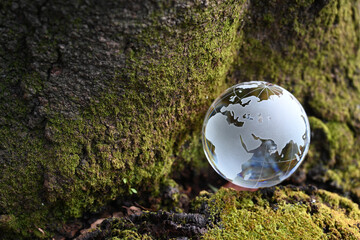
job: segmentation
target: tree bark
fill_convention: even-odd
[[[359,1],[312,0],[299,2],[287,1],[238,1],[174,0],[108,1],[86,0],[68,3],[54,0],[36,1],[17,0],[0,2],[0,217],[0,228],[9,235],[34,236],[38,228],[45,229],[49,237],[65,219],[82,216],[84,212],[93,211],[109,201],[121,196],[146,193],[159,194],[159,186],[169,179],[171,172],[186,171],[184,165],[195,167],[206,161],[201,152],[200,133],[202,118],[213,99],[231,84],[251,80],[265,80],[285,86],[302,102],[310,116],[314,139],[307,162],[301,170],[307,178],[297,182],[301,184],[306,180],[322,187],[349,194],[357,202],[360,196],[359,164],[360,102],[360,34]]]

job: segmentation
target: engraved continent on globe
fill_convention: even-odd
[[[239,186],[250,188],[268,187],[276,185],[291,175],[299,166],[308,151],[310,140],[310,128],[307,116],[302,106],[292,94],[280,86],[260,81],[253,81],[239,84],[228,89],[214,101],[207,113],[203,124],[202,139],[205,153],[212,167],[225,179]]]

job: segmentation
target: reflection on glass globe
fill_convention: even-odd
[[[236,185],[247,188],[271,187],[288,178],[300,165],[308,151],[310,140],[310,128],[307,116],[302,106],[294,96],[282,87],[265,82],[254,81],[238,84],[228,89],[214,101],[207,113],[204,122],[202,132],[203,149],[211,165],[222,177]]]

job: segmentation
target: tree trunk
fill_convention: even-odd
[[[360,157],[360,1],[354,0],[269,1],[250,1],[164,0],[109,1],[85,0],[68,3],[54,0],[37,1],[5,1],[0,4],[0,79],[0,228],[10,236],[52,236],[61,222],[96,210],[111,200],[133,194],[158,196],[160,186],[166,185],[174,172],[187,171],[186,166],[190,166],[190,171],[206,164],[201,148],[200,135],[202,119],[212,100],[230,85],[249,80],[263,80],[279,84],[290,90],[303,104],[309,116],[313,133],[312,145],[306,162],[292,181],[298,184],[309,182],[326,189],[346,194],[358,203],[360,196],[359,163]]]

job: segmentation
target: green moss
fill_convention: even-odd
[[[359,129],[360,75],[360,53],[359,45],[360,13],[355,0],[319,2],[311,0],[309,1],[271,1],[267,2],[259,1],[251,1],[249,15],[251,20],[245,24],[243,39],[239,47],[238,57],[233,67],[233,73],[228,80],[233,83],[250,80],[263,80],[277,83],[291,91],[304,106],[309,116],[312,130],[312,138],[311,145],[305,168],[314,172],[321,172],[316,177],[310,174],[309,178],[314,177],[316,181],[323,181],[346,191],[351,191],[358,196],[360,183],[358,166],[360,162],[359,153]]]
[[[315,139],[309,153],[308,170],[321,162],[327,172],[322,177],[325,182],[335,181],[337,185],[360,196],[360,172],[358,168],[358,156],[360,116],[358,104],[360,100],[359,61],[359,14],[356,1],[330,1],[322,6],[318,1],[290,1],[251,1],[247,13],[249,18],[243,18],[244,2],[232,1],[211,3],[206,7],[198,1],[191,7],[179,7],[174,16],[168,10],[168,2],[159,3],[160,10],[153,13],[148,25],[137,35],[123,37],[133,44],[125,50],[118,49],[126,54],[126,68],[115,70],[108,89],[84,108],[80,107],[80,113],[70,119],[46,105],[41,109],[36,109],[41,117],[29,120],[35,105],[27,100],[34,96],[41,95],[46,77],[28,70],[29,60],[23,50],[21,31],[12,30],[9,36],[18,40],[18,54],[15,61],[6,61],[6,78],[0,82],[0,110],[2,114],[0,121],[0,153],[6,157],[1,161],[0,188],[0,215],[14,217],[0,228],[21,229],[23,235],[31,235],[37,228],[53,230],[58,222],[70,217],[79,217],[85,211],[91,211],[117,196],[129,194],[129,190],[158,192],[157,187],[168,178],[171,171],[181,169],[182,163],[174,165],[174,161],[183,161],[197,167],[202,165],[200,134],[196,129],[200,129],[202,118],[211,102],[219,93],[232,83],[250,80],[265,80],[277,83],[291,90],[310,112],[312,127],[325,139]],[[49,39],[41,42],[36,49],[47,57],[50,63],[56,61],[54,46],[61,41],[61,33],[66,33],[65,25],[55,24],[56,28],[45,34]],[[270,205],[259,195],[237,201],[237,192],[224,195],[225,201],[253,209],[263,205],[263,213],[271,214],[275,218],[284,219],[264,207]],[[288,215],[296,214],[284,200],[281,206]],[[175,25],[162,19],[167,14],[179,20]],[[77,16],[69,21],[75,24],[74,31],[78,31],[79,20]],[[305,209],[298,207],[299,214],[306,219]],[[266,220],[255,214],[262,224],[266,228]],[[279,193],[278,199],[286,199],[290,192],[283,195]],[[253,234],[262,234],[259,228]],[[313,223],[304,223],[307,228]],[[229,69],[233,70],[226,79]],[[316,236],[313,230],[309,236]],[[338,229],[335,225],[330,228]]]
[[[331,140],[330,147],[332,154],[335,163],[333,168],[329,169],[325,176],[327,177],[328,181],[333,181],[335,185],[344,189],[347,191],[352,191],[356,194],[358,194],[357,190],[360,186],[360,184],[357,179],[359,179],[360,173],[358,169],[358,162],[360,158],[360,153],[359,143],[357,139],[355,139],[353,131],[351,131],[347,125],[335,122],[331,122],[327,124],[333,136]]]
[[[29,129],[26,118],[33,108],[27,101],[14,94],[11,105],[1,101],[1,111],[7,114],[6,123],[0,132],[2,148],[9,152],[10,161],[17,164],[9,165],[3,163],[0,192],[2,213],[14,215],[14,222],[23,229],[24,235],[31,235],[36,228],[47,229],[46,233],[56,228],[56,224],[70,217],[80,217],[84,211],[92,211],[120,195],[127,195],[134,192],[153,191],[155,195],[159,184],[168,178],[175,160],[184,156],[190,162],[183,143],[193,140],[187,135],[200,127],[202,116],[213,98],[225,88],[225,77],[233,61],[240,38],[238,30],[242,16],[243,2],[229,1],[225,3],[211,3],[207,8],[200,3],[196,3],[191,7],[179,7],[174,18],[182,20],[176,25],[167,25],[162,18],[167,12],[168,7],[164,5],[162,10],[153,13],[148,26],[135,36],[123,36],[133,43],[132,47],[125,51],[127,64],[125,68],[115,70],[113,79],[109,79],[110,87],[98,97],[92,99],[88,107],[80,109],[80,113],[70,119],[60,112],[56,112],[48,106],[41,110],[47,118],[34,123],[34,129]],[[24,77],[23,86],[24,92],[33,95],[41,95],[46,80],[37,73],[26,73],[13,64],[17,71],[14,76]],[[42,41],[38,47],[39,53],[48,55],[49,62],[55,62],[54,44],[61,41],[61,33],[52,38],[49,31],[48,41]],[[9,77],[8,81],[0,83],[9,93],[16,84],[15,78]],[[66,30],[57,25],[56,31],[66,34]],[[21,67],[26,67],[27,62],[20,62]],[[19,137],[22,133],[30,133],[24,137]],[[19,126],[19,130],[14,132],[14,126]],[[6,94],[1,99],[9,100]]]
[[[304,167],[309,171],[313,169],[322,169],[324,172],[321,177],[321,181],[330,183],[333,186],[339,189],[343,189],[345,191],[351,191],[358,196],[359,183],[357,179],[359,179],[360,173],[358,169],[359,153],[359,145],[354,133],[347,125],[339,122],[333,122],[323,123],[320,119],[313,117],[309,118],[313,134],[312,144],[311,144],[309,153]],[[318,177],[316,180],[320,180]]]
[[[240,192],[230,189],[221,189],[215,194],[203,192],[193,201],[191,211],[197,219],[207,218],[207,232],[203,235],[191,235],[195,238],[206,239],[331,239],[358,239],[360,235],[358,230],[360,222],[360,211],[358,205],[346,198],[323,190],[317,190],[313,186],[301,187],[303,188],[287,187],[268,188],[254,192]],[[155,216],[159,217],[157,224],[162,225],[174,221],[173,225],[182,226],[192,225],[193,230],[201,227],[202,223],[187,216],[183,216],[183,222],[175,219],[172,214],[161,211],[157,213],[145,212],[133,221],[122,219],[109,219],[96,231],[107,236],[118,236],[119,233],[132,232],[137,234],[135,239],[140,239],[146,237],[150,239],[158,239],[160,230],[144,231],[152,226]],[[189,232],[175,231],[176,227],[170,236],[179,237],[188,236]]]
[[[95,234],[93,233],[95,237],[100,237],[113,240],[121,239],[132,240],[149,240],[153,239],[152,237],[147,234],[139,234],[137,231],[135,224],[130,223],[122,219],[118,219],[112,218],[114,219],[109,219],[105,221],[105,224],[100,225],[99,229],[95,230]]]
[[[358,206],[349,200],[332,193],[322,190],[314,191],[310,194],[303,190],[284,187],[269,190],[254,192],[238,192],[227,189],[222,189],[217,193],[209,198],[201,197],[195,200],[199,202],[207,202],[210,207],[210,212],[214,215],[219,215],[221,220],[217,224],[215,228],[209,230],[203,237],[203,239],[236,239],[240,238],[249,239],[292,239],[296,238],[313,239],[335,239],[339,238],[356,239],[360,237],[358,228],[360,212]],[[255,201],[256,204],[247,204]]]
[[[306,169],[310,169],[312,167],[319,167],[319,165],[324,165],[329,164],[330,159],[332,159],[332,164],[334,164],[334,156],[330,156],[334,153],[331,149],[330,143],[332,140],[332,136],[331,132],[326,124],[319,119],[315,117],[309,117],[309,122],[311,127],[312,135],[311,143],[307,159],[305,163]]]

